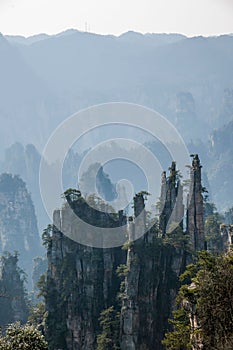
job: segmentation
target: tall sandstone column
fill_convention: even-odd
[[[187,230],[191,240],[194,250],[199,251],[205,249],[204,223],[204,215],[203,194],[202,196],[203,189],[201,181],[201,168],[200,159],[196,153],[193,157],[192,166],[190,170],[190,186],[188,203],[187,216]]]
[[[126,296],[123,300],[121,320],[122,325],[121,326],[122,329],[121,334],[121,350],[134,350],[138,349],[139,321],[139,307],[138,303],[139,291],[139,285],[140,263],[137,251],[136,252],[133,244],[128,248],[127,259],[127,267],[129,271],[126,278],[125,285],[126,289],[125,290]],[[134,241],[136,237],[141,236],[141,232],[145,232],[145,219],[144,210],[145,206],[144,202],[144,198],[142,194],[136,194],[134,198],[134,217],[136,218],[141,217],[137,226],[134,222],[130,222],[129,231],[129,241],[132,242]]]

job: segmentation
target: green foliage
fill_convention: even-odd
[[[118,216],[113,207],[106,202],[95,194],[90,194],[86,199],[86,203],[93,208],[99,211],[104,212],[108,212],[111,216],[113,219],[117,220]]]
[[[128,242],[124,243],[123,247],[122,245],[122,250],[127,250],[131,247],[133,246],[133,241],[126,241]]]
[[[188,350],[194,342],[201,338],[204,350],[228,350],[233,349],[233,336],[232,332],[233,316],[233,254],[231,252],[226,255],[215,255],[204,251],[199,254],[199,259],[196,264],[189,265],[186,271],[180,278],[187,283],[181,287],[177,299],[180,308],[173,314],[174,318],[171,322],[174,328],[172,332],[167,333],[163,342],[167,349],[172,350]],[[194,330],[189,321],[191,314],[196,316],[197,326]]]
[[[203,342],[204,348],[222,350],[233,349],[233,336],[232,332],[233,316],[233,257],[231,253],[227,255],[214,256],[209,254],[201,258],[202,262],[201,268],[198,272],[196,278],[197,292],[198,294],[197,307],[199,323],[202,331]]]
[[[201,191],[202,189],[202,193],[208,193],[208,189],[207,191],[206,187],[202,187]]]
[[[191,329],[188,313],[187,311],[182,308],[173,312],[174,319],[169,321],[174,326],[174,331],[172,332],[167,333],[165,338],[162,342],[163,345],[169,350],[187,350],[191,349],[190,335]]]
[[[47,315],[45,308],[45,305],[42,301],[34,306],[29,310],[29,316],[28,321],[29,323],[37,328],[42,329],[44,330],[45,320],[45,319]]]
[[[68,199],[72,201],[79,199],[81,197],[81,193],[80,190],[75,189],[71,188],[70,188],[66,190],[63,195],[66,199]]]
[[[198,270],[198,268],[196,264],[190,264],[186,266],[186,270],[180,275],[180,281],[184,283],[182,284],[189,284],[191,283],[191,279],[195,276]]]
[[[143,190],[137,193],[138,196],[143,196],[144,200],[147,200],[147,197],[151,195],[148,191]]]
[[[38,297],[42,296],[45,297],[47,292],[47,288],[46,273],[44,274],[42,274],[39,279],[37,283],[37,286],[39,290]]]
[[[33,271],[32,275],[33,285],[33,294],[32,296],[34,301],[38,296],[38,292],[39,292],[37,284],[42,274],[44,274],[46,271],[48,266],[47,259],[44,257],[39,256],[33,259]]]
[[[113,306],[109,307],[109,308],[102,311],[99,319],[102,330],[101,334],[98,335],[97,339],[97,343],[98,345],[97,350],[119,350],[120,348],[119,339],[120,319],[120,315],[119,313],[115,311]]]
[[[212,214],[208,216],[205,222],[205,232],[206,240],[208,244],[208,250],[217,251],[222,251],[223,248],[222,243],[222,239],[220,233],[220,226],[223,221],[223,216],[216,212],[213,212]]]
[[[169,177],[171,177],[169,178],[174,177],[174,180],[177,181],[182,178],[182,174],[181,174],[180,170],[176,170],[176,162],[173,161],[172,164],[172,166],[168,168],[170,172]]]
[[[117,268],[116,272],[119,277],[125,277],[129,271],[128,267],[126,267],[128,266],[124,264],[120,264]]]
[[[52,241],[52,237],[53,225],[49,224],[46,229],[45,228],[42,234],[42,240],[43,244],[46,248],[50,248],[51,246]]]
[[[172,222],[170,226],[166,235],[163,241],[165,245],[170,245],[178,249],[181,249],[190,250],[189,243],[190,239],[188,235],[184,233],[182,229],[179,225],[178,223]]]
[[[19,322],[9,325],[6,330],[6,334],[0,338],[0,350],[15,350],[19,349],[26,350],[44,350],[48,349],[47,344],[42,334],[35,327],[31,325],[27,325],[21,326]]]
[[[18,254],[16,251],[13,256],[10,252],[5,252],[3,256],[0,259],[0,321],[0,325],[4,327],[4,326],[17,320],[21,320],[21,322],[26,322],[28,315],[28,301],[26,292],[24,284],[25,282],[25,272],[18,267]]]
[[[126,289],[126,283],[125,278],[121,283],[119,289],[119,293],[117,295],[117,301],[121,303],[123,303],[121,302],[127,298]]]

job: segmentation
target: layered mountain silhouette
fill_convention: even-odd
[[[232,65],[233,47],[233,37],[229,35],[208,38],[200,37],[188,38],[178,34],[144,34],[129,32],[118,37],[111,35],[100,35],[73,30],[68,31],[52,36],[42,34],[28,38],[13,36],[0,36],[0,86],[1,148],[8,146],[16,141],[35,144],[40,151],[50,134],[60,122],[78,110],[95,104],[113,101],[124,101],[142,104],[155,109],[175,123],[186,140],[200,138],[205,139],[214,126],[218,127],[231,120],[222,116],[222,103],[226,89],[232,89],[233,77]],[[193,105],[190,111],[190,98]],[[187,97],[182,99],[182,94]]]
[[[208,176],[217,204],[226,209],[233,195],[229,188],[230,166],[232,158],[229,148],[226,152],[226,140],[232,137],[231,129],[233,117],[233,72],[232,68],[233,46],[233,36],[227,35],[216,37],[198,37],[188,38],[179,34],[143,34],[130,31],[119,36],[94,34],[71,29],[56,35],[39,34],[28,38],[20,36],[0,36],[0,110],[1,126],[0,130],[1,170],[21,175],[29,186],[39,217],[43,217],[41,228],[46,220],[39,196],[38,177],[40,155],[50,135],[59,124],[68,117],[81,109],[95,104],[116,101],[124,101],[141,104],[156,110],[169,119],[178,129],[189,147],[191,153],[197,150],[203,162],[210,170]],[[66,186],[74,185],[81,154],[92,146],[87,134],[83,140],[82,149],[75,157],[75,165],[68,160],[69,165],[73,170],[64,169],[64,181]],[[219,182],[224,178],[225,190],[218,194]],[[140,142],[149,143],[144,136]],[[23,146],[19,145],[11,147],[16,142],[20,142]],[[128,134],[133,133],[129,127]],[[128,132],[124,130],[124,138]],[[28,144],[34,145],[23,148]]]

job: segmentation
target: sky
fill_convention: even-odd
[[[100,34],[112,34],[119,35],[130,30],[137,31],[143,33],[180,33],[190,36],[204,35],[204,36],[225,34],[226,33],[233,33],[233,0],[0,0],[0,32],[4,34],[20,35],[28,36],[40,33],[54,34],[72,28],[84,31],[88,28],[88,31]]]

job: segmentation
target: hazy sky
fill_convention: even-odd
[[[185,34],[189,36],[200,35],[212,35],[226,33],[233,33],[233,0],[65,0],[0,0],[0,31],[4,34],[18,34],[27,36],[38,33],[44,32],[50,34],[54,34],[69,28],[75,28],[81,30],[85,30],[85,23],[87,22],[91,32],[106,34],[109,33],[118,35],[129,30],[139,31],[143,33],[148,32],[176,32]]]

